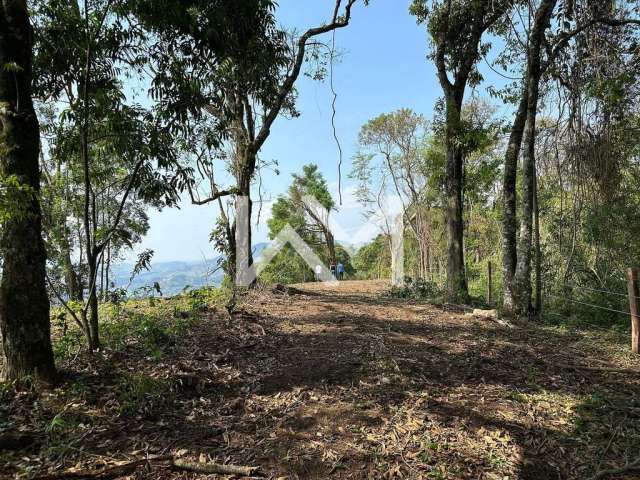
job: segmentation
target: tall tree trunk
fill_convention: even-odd
[[[106,247],[106,254],[105,277],[105,283],[106,287],[105,289],[103,301],[107,301],[109,299],[110,283],[110,277],[111,255],[111,243],[109,242]]]
[[[436,8],[438,22],[429,22],[431,34],[436,46],[433,56],[440,84],[443,90],[445,98],[446,200],[447,240],[447,280],[446,284],[447,296],[454,301],[468,296],[464,258],[463,190],[464,186],[463,170],[464,154],[464,140],[461,122],[462,106],[465,90],[471,74],[480,56],[481,35],[495,23],[510,6],[510,2],[458,2],[446,1]],[[464,11],[465,18],[463,28],[454,16]],[[450,70],[453,74],[453,81],[448,78]],[[452,25],[456,25],[455,30],[450,29]],[[452,37],[457,44],[452,45]]]
[[[8,380],[15,380],[31,375],[38,381],[50,384],[55,381],[56,374],[50,337],[50,306],[45,283],[46,253],[42,236],[42,221],[39,200],[39,126],[31,98],[32,54],[32,32],[25,0],[2,0],[0,7],[0,168],[3,177],[15,176],[21,185],[29,188],[33,194],[24,202],[24,208],[4,223],[0,240],[3,262],[2,277],[0,281],[0,329],[2,336],[2,348],[5,358],[3,377]]]
[[[461,113],[464,90],[447,94],[446,109],[446,197],[447,237],[447,293],[450,300],[456,301],[467,296],[468,292],[465,272],[463,242],[464,231],[463,216],[463,155],[459,145],[461,134]]]
[[[517,260],[515,276],[516,304],[517,314],[528,318],[532,308],[531,301],[532,296],[531,285],[531,259],[532,247],[534,198],[536,169],[535,164],[536,121],[541,73],[541,50],[545,30],[549,27],[551,15],[557,0],[544,0],[536,12],[534,26],[530,35],[528,54],[528,92],[526,125],[524,133],[525,149],[523,153],[523,198],[522,219],[517,250]]]
[[[529,82],[525,81],[516,116],[512,125],[507,149],[505,154],[503,186],[503,195],[504,211],[502,221],[503,277],[503,308],[506,315],[513,315],[516,309],[515,290],[514,280],[517,261],[517,208],[516,197],[517,167],[527,115],[528,95]]]
[[[96,244],[97,215],[96,198],[91,185],[91,162],[89,148],[89,125],[90,121],[89,86],[91,74],[93,52],[89,34],[87,35],[86,56],[82,81],[79,86],[82,96],[82,104],[80,130],[80,150],[83,172],[84,191],[83,206],[83,223],[85,239],[85,253],[87,258],[88,276],[86,280],[88,290],[87,297],[89,313],[88,321],[84,312],[83,321],[89,350],[94,351],[100,348],[98,328],[98,313],[97,284],[98,267],[97,262],[99,253]],[[86,1],[84,16],[88,15]]]
[[[244,147],[240,151],[244,152],[237,178],[237,184],[239,192],[236,198],[235,214],[236,212],[235,227],[232,229],[234,234],[233,249],[234,282],[240,280],[248,286],[255,286],[256,279],[249,279],[245,277],[249,272],[253,264],[252,239],[252,231],[251,220],[252,214],[251,181],[255,172],[256,158],[251,152],[247,152],[248,148]]]
[[[104,287],[105,289],[104,280],[104,272],[105,258],[104,253],[100,258],[99,270],[100,274],[99,298],[102,299],[104,298]],[[106,226],[105,217],[105,212],[104,203],[102,200],[100,203],[101,215],[102,219],[101,220],[102,226]]]

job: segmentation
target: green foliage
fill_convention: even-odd
[[[100,305],[102,324],[103,340],[106,347],[113,350],[120,351],[129,348],[141,349],[146,354],[155,358],[161,358],[174,347],[183,335],[199,321],[199,315],[208,309],[220,308],[228,302],[231,293],[226,288],[203,288],[197,290],[187,291],[180,295],[168,299],[155,297],[151,303],[149,298],[134,298],[120,297],[116,303],[108,302]],[[54,354],[58,360],[67,360],[78,354],[84,337],[75,324],[68,325],[56,319],[65,317],[65,311],[60,307],[54,307],[52,313],[54,330],[53,341]]]
[[[380,199],[383,194],[402,199],[405,221],[404,242],[404,267],[406,275],[442,285],[444,281],[446,261],[445,182],[445,142],[443,112],[438,110],[433,124],[428,125],[422,117],[406,108],[392,113],[380,115],[365,124],[360,131],[360,150],[354,159],[351,177],[358,182],[358,199],[372,218],[381,213]],[[501,157],[497,150],[501,123],[495,116],[495,108],[476,98],[463,105],[462,118],[465,133],[460,139],[464,157],[464,195],[465,249],[468,278],[473,295],[485,296],[487,284],[486,273],[487,262],[491,260],[496,268],[500,263],[500,211],[496,199],[499,194]],[[354,259],[360,278],[388,277],[391,261],[389,242],[380,237],[360,249]],[[494,277],[494,288],[499,283]]]
[[[133,415],[151,416],[162,407],[168,404],[172,401],[172,396],[170,386],[166,380],[159,379],[140,373],[124,375],[117,391],[120,411],[124,415],[135,416]]]
[[[106,344],[115,349],[119,350],[131,345],[142,349],[155,358],[160,358],[175,345],[180,336],[190,324],[189,317],[185,318],[169,316],[165,317],[166,309],[152,304],[142,312],[142,303],[139,301],[133,304],[134,309],[130,310],[126,308],[120,311],[118,316],[111,321],[103,322],[103,334]]]
[[[305,239],[306,234],[305,230],[306,222],[303,212],[298,208],[290,198],[283,196],[279,196],[276,201],[272,206],[271,215],[267,222],[269,230],[269,238],[273,240],[286,225],[290,225],[297,233],[304,234],[303,239]]]
[[[271,217],[268,221],[269,237],[273,240],[283,228],[288,225],[304,240],[325,263],[329,262],[330,251],[327,236],[325,231],[331,211],[335,206],[326,181],[316,165],[310,164],[302,167],[302,174],[294,174],[292,183],[286,195],[279,196],[272,208]],[[314,272],[296,252],[287,244],[260,273],[260,279],[267,283],[280,283],[285,284],[311,281],[314,277]],[[336,260],[342,262],[345,267],[345,275],[353,275],[353,269],[348,252],[343,248],[335,244],[331,247],[335,248]],[[315,208],[303,200],[307,195],[317,200],[320,208]]]
[[[53,346],[54,358],[58,361],[70,358],[80,350],[83,340],[82,336],[77,332],[68,332],[55,339],[52,345]]]
[[[293,174],[293,182],[289,190],[289,196],[295,203],[299,203],[305,195],[311,196],[315,199],[328,211],[332,210],[336,205],[328,189],[327,183],[317,165],[313,164],[303,165],[302,175]]]
[[[14,175],[0,175],[0,223],[4,223],[12,219],[25,218],[29,208],[34,199],[35,193],[32,187],[20,181],[18,177]]]
[[[430,55],[431,59],[437,64],[442,63],[446,72],[451,72],[468,76],[468,85],[473,86],[479,85],[483,78],[477,68],[477,62],[482,56],[487,54],[490,48],[490,43],[481,43],[481,34],[490,27],[495,33],[505,32],[507,20],[501,18],[500,13],[505,11],[511,2],[497,2],[493,3],[474,0],[464,0],[449,2],[437,0],[412,0],[409,11],[415,17],[418,23],[426,25],[430,38],[434,46]]]
[[[391,270],[391,259],[388,244],[388,239],[384,235],[380,235],[371,242],[358,249],[352,260],[353,265],[358,279],[371,279],[390,278]]]
[[[55,438],[62,431],[64,431],[67,426],[67,423],[64,418],[65,411],[62,411],[54,416],[51,420],[46,426],[45,431],[51,438]]]
[[[272,284],[276,283],[287,284],[311,281],[314,279],[314,272],[298,254],[288,245],[283,248],[265,268],[260,274],[260,279],[267,284]]]
[[[269,107],[277,94],[282,69],[289,66],[290,51],[285,32],[278,27],[273,12],[275,3],[270,0],[222,0],[214,2],[199,0],[191,2],[187,10],[179,0],[163,0],[163,7],[150,0],[135,0],[127,5],[134,16],[152,33],[155,43],[152,53],[157,72],[152,81],[152,96],[162,104],[162,113],[168,120],[173,133],[189,136],[196,125],[189,120],[202,117],[210,105],[221,105],[226,92],[239,86],[246,95]],[[230,120],[227,109],[221,109],[216,116],[215,128],[208,133],[206,143],[211,146],[219,144]]]

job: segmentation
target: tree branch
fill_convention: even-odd
[[[94,247],[93,255],[98,255],[106,246],[109,242],[119,223],[128,197],[135,183],[137,175],[144,161],[140,160],[135,166],[129,182],[121,200],[117,213],[111,226],[109,229],[107,234],[102,242],[98,246]]]
[[[85,327],[78,317],[76,313],[71,309],[66,301],[62,297],[53,284],[49,276],[46,272],[45,276],[51,290],[55,296],[62,305],[72,316],[74,320],[80,328],[83,333],[86,333]]]
[[[270,129],[273,123],[279,114],[287,97],[291,92],[296,81],[299,76],[304,59],[308,40],[316,36],[341,28],[346,27],[349,23],[351,16],[351,9],[357,0],[348,0],[343,17],[339,17],[339,12],[342,0],[336,0],[334,11],[331,23],[317,27],[308,29],[298,40],[298,49],[291,72],[286,77],[276,97],[275,103],[267,113],[259,132],[256,137],[251,146],[254,155],[258,152],[270,134]]]

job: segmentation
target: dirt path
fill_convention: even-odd
[[[103,419],[104,430],[89,437],[91,454],[133,459],[137,453],[173,453],[259,467],[270,478],[536,479],[583,479],[604,468],[621,465],[640,454],[640,375],[567,368],[571,365],[634,367],[619,337],[605,333],[519,326],[512,328],[428,305],[387,298],[385,282],[345,282],[336,287],[319,284],[298,285],[305,295],[254,294],[231,326],[212,312],[159,364],[147,358],[111,356],[90,364],[95,380],[78,411],[88,416],[90,411],[108,411],[108,394],[121,371],[139,371],[175,383],[175,379],[196,378],[196,386],[182,380],[170,401],[134,418]],[[148,478],[185,478],[188,474],[159,469],[138,475]],[[632,474],[610,478],[639,478]]]

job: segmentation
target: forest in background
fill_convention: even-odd
[[[30,118],[30,149],[17,146],[28,140],[6,132],[2,198],[4,224],[5,354],[10,358],[14,312],[36,309],[45,344],[48,304],[53,301],[84,332],[90,350],[99,349],[99,303],[131,293],[113,282],[113,266],[143,241],[149,226],[148,209],[173,207],[185,196],[197,205],[218,204],[219,216],[210,236],[231,291],[230,311],[237,297],[236,265],[253,263],[250,221],[247,239],[237,244],[238,201],[246,201],[249,218],[254,210],[252,196],[262,194],[259,171],[270,166],[259,155],[278,116],[297,116],[295,84],[301,73],[323,82],[331,70],[335,48],[318,39],[348,25],[358,1],[336,2],[330,20],[296,35],[279,26],[273,1],[257,0],[235,4],[163,1],[163,9],[151,1],[94,0],[76,4],[50,0],[4,7],[19,10],[20,26],[30,39],[17,49],[24,36],[7,37],[4,56],[4,100]],[[600,3],[587,0],[544,0],[535,5],[517,2],[413,1],[409,12],[429,33],[429,60],[434,63],[443,95],[430,119],[407,108],[381,114],[362,125],[349,177],[355,183],[365,219],[383,211],[382,198],[391,195],[402,204],[405,240],[406,295],[428,295],[458,304],[485,297],[491,282],[491,302],[506,316],[535,318],[545,313],[621,325],[620,312],[625,312],[626,269],[637,264],[638,194],[638,5],[633,2]],[[338,207],[318,166],[309,164],[292,176],[290,188],[273,205],[268,234],[273,238],[288,223],[328,265],[343,261],[351,278],[387,277],[394,260],[389,228],[357,252],[337,245],[328,220]],[[287,283],[309,280],[314,274],[288,246],[261,274],[261,281]],[[477,95],[482,61],[507,80],[503,88],[489,87],[487,99]],[[152,264],[153,250],[142,250],[132,270],[129,285]],[[304,206],[307,194],[316,197],[320,212]],[[29,291],[36,301],[15,298],[15,289]],[[509,114],[496,114],[498,102],[509,106]],[[27,244],[33,251],[7,255]],[[155,283],[144,288],[160,293],[162,286]],[[24,269],[40,272],[27,280]],[[29,178],[22,165],[32,162]]]

